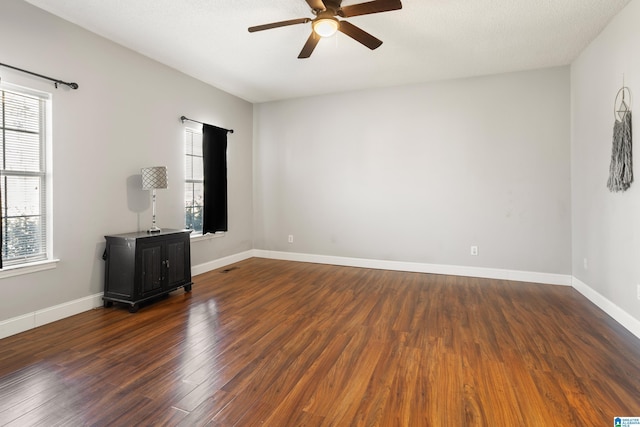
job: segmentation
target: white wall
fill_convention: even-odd
[[[568,69],[560,68],[306,98],[254,106],[139,55],[18,0],[0,1],[0,41],[0,61],[81,84],[79,90],[54,89],[51,83],[0,67],[0,77],[5,81],[54,93],[54,256],[61,260],[56,269],[0,280],[0,321],[99,293],[102,289],[104,235],[148,228],[151,213],[147,195],[137,188],[140,167],[163,163],[169,167],[170,189],[158,191],[158,222],[164,228],[182,227],[182,185],[175,184],[182,174],[182,125],[178,119],[180,114],[236,130],[229,140],[230,232],[223,238],[192,243],[193,265],[200,265],[253,248],[285,252],[552,273],[574,276],[615,306],[640,321],[636,287],[640,282],[640,197],[637,183],[625,194],[610,194],[605,187],[610,155],[613,100],[624,76],[633,93],[640,92],[640,59],[633,53],[640,41],[640,4],[632,1]],[[469,245],[480,246],[480,257],[469,256]],[[294,244],[287,243],[288,234],[294,235]]]
[[[640,302],[637,297],[637,287],[640,283],[640,167],[640,158],[638,133],[640,122],[640,58],[637,53],[640,42],[640,2],[632,1],[583,52],[571,67],[572,145],[573,261],[573,275],[640,322]],[[635,110],[632,124],[635,129],[634,150],[636,181],[626,193],[610,193],[606,186],[611,156],[614,100],[623,80],[623,74],[626,84],[631,90],[633,98],[631,107]],[[587,259],[587,269],[583,266]]]
[[[569,71],[568,67],[323,96],[255,105],[254,190],[255,248],[265,250],[447,265],[458,265],[561,274],[571,274],[570,144]],[[480,255],[472,258],[469,246],[479,245]],[[294,244],[286,243],[289,234],[294,235]]]
[[[251,249],[252,245],[252,105],[84,30],[19,0],[1,0],[0,9],[0,62],[80,84],[76,91],[63,87],[56,90],[51,83],[0,67],[0,76],[3,81],[47,91],[53,93],[53,182],[54,256],[61,259],[56,269],[0,280],[0,321],[98,293],[102,291],[104,264],[101,259],[105,234],[144,230],[150,226],[151,216],[148,192],[139,189],[140,167],[166,164],[169,175],[169,189],[157,192],[158,226],[166,228],[183,228],[183,125],[178,118],[182,115],[235,130],[229,137],[228,161],[229,181],[229,231],[224,238],[192,243],[192,263],[196,265]]]

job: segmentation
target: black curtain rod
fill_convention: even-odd
[[[69,83],[61,80],[49,77],[36,73],[6,64],[0,63],[0,67],[1,66],[9,68],[25,73],[49,80],[54,82],[56,89],[58,88],[58,84],[63,84],[73,89],[78,89],[79,85],[73,82]]]
[[[188,118],[184,116],[181,116],[180,119],[182,122],[183,124],[185,120],[197,123],[204,124],[206,124],[205,123],[195,120]],[[208,125],[227,131],[229,133],[234,133],[234,130],[232,129],[227,129],[212,125]]]

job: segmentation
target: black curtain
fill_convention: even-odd
[[[210,233],[214,233],[218,231],[228,231],[227,200],[227,163],[226,159],[227,141],[227,130],[210,125],[203,124],[203,173],[204,185],[203,234]]]

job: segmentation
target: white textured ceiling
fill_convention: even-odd
[[[384,41],[378,50],[371,51],[343,34],[321,40],[310,59],[296,59],[310,32],[310,23],[251,33],[246,30],[250,26],[303,17],[313,17],[306,2],[300,0],[26,0],[34,5],[178,70],[251,102],[260,102],[327,93],[540,68],[569,64],[581,51],[630,0],[402,0],[403,10],[353,17],[347,20]],[[344,0],[342,6],[359,3],[363,0]]]

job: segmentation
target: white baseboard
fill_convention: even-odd
[[[254,250],[254,256],[264,258],[357,267],[379,269],[472,277],[476,277],[557,285],[571,286],[575,289],[637,337],[640,338],[640,321],[632,316],[602,295],[575,277],[567,275],[522,271],[460,266],[417,263],[364,259],[273,251],[261,250]]]
[[[103,304],[102,298],[103,294],[99,293],[33,312],[5,320],[0,322],[0,339],[23,332],[27,331],[34,328],[102,306]],[[192,267],[192,275],[200,274],[253,257],[253,250],[246,251]]]
[[[573,277],[573,281],[572,286],[579,292],[624,327],[637,337],[640,338],[640,321],[629,314],[611,301],[577,278]]]
[[[473,267],[366,259],[260,250],[254,249],[201,264],[192,267],[192,275],[197,275],[254,257],[355,267],[424,273],[487,278],[502,280],[518,281],[556,285],[572,286],[579,292],[640,339],[640,322],[609,300],[578,279],[569,275]],[[0,339],[13,335],[98,307],[102,305],[102,293],[99,293],[16,317],[0,322]]]
[[[5,320],[0,322],[0,339],[26,331],[35,328],[35,313],[30,313]]]
[[[320,255],[260,250],[253,250],[254,256],[264,258],[346,266],[377,269],[448,275],[486,278],[568,286],[572,286],[572,276],[568,275],[545,273],[464,266],[431,264],[410,262],[379,260]]]
[[[93,309],[102,305],[102,293],[99,293],[50,307],[6,320],[0,322],[0,339],[26,331],[34,328],[40,326]]]
[[[209,271],[213,270],[238,262],[254,257],[254,250],[249,250],[244,252],[239,253],[205,263],[194,266],[192,266],[192,275],[196,275],[205,273]]]

